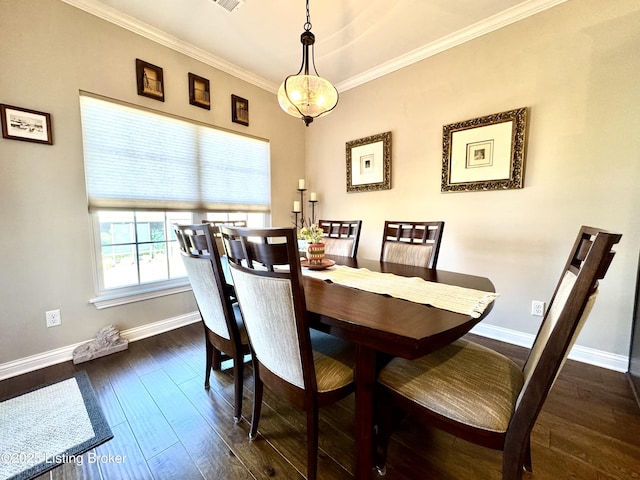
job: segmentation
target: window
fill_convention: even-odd
[[[98,298],[92,301],[97,305],[104,299],[135,295],[137,300],[142,291],[152,291],[154,296],[163,290],[173,292],[188,289],[188,283],[172,228],[173,223],[194,223],[203,219],[220,220],[244,219],[251,226],[265,226],[270,207],[270,166],[268,142],[215,129],[211,127],[82,94],[80,98],[88,204],[93,222]]]
[[[154,212],[98,211],[95,216],[98,226],[100,241],[98,254],[101,259],[101,269],[102,289],[107,290],[186,277],[185,272],[171,227],[175,223],[192,223],[192,213]]]
[[[176,286],[187,285],[186,274],[172,226],[174,224],[197,223],[204,220],[226,221],[243,220],[250,226],[262,227],[266,224],[265,215],[260,213],[222,213],[194,214],[190,212],[106,211],[94,212],[94,230],[99,236],[96,249],[96,256],[98,260],[98,274],[99,291],[119,290],[120,294],[139,291],[138,286],[146,285],[154,288],[158,282],[163,282],[167,286]]]

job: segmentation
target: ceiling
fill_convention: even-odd
[[[315,62],[319,74],[334,83],[341,92],[554,6],[567,0],[310,0],[311,31],[316,35]],[[285,77],[298,72],[301,62],[302,49],[300,38],[306,18],[305,0],[248,0],[232,13],[210,0],[61,0],[67,3],[170,47],[267,90],[275,92]]]

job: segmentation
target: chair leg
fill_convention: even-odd
[[[523,466],[524,466],[525,471],[532,473],[533,471],[532,467],[531,452],[531,445],[530,436],[528,436],[527,439],[525,449]]]
[[[252,440],[256,438],[258,431],[258,427],[261,411],[262,400],[263,394],[263,383],[259,376],[258,370],[254,368],[254,395],[253,406],[252,419],[251,426],[249,434],[249,439]]]
[[[516,445],[506,443],[503,453],[502,472],[502,480],[522,480],[523,470],[523,464],[527,462],[523,458],[527,456],[524,451],[526,448],[521,443]]]
[[[212,367],[213,357],[213,352],[214,348],[207,338],[205,338],[206,352],[206,368],[205,381],[204,385],[205,389],[210,389],[210,376]]]
[[[243,372],[244,370],[243,357],[241,352],[235,356],[234,361],[234,371],[235,393],[235,407],[234,418],[235,424],[239,422],[242,416],[243,386],[244,377]]]
[[[314,405],[307,408],[307,480],[316,480],[317,474],[318,452],[318,432],[319,428],[318,413],[318,407]]]
[[[217,348],[213,347],[213,355],[212,368],[215,370],[221,370],[222,354]]]

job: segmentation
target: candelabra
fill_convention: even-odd
[[[312,210],[311,218],[311,222],[312,224],[316,224],[315,211],[315,205],[318,201],[314,196],[314,192],[311,192],[311,194],[309,202],[311,205],[311,212]]]
[[[296,229],[305,227],[308,220],[309,225],[314,224],[316,221],[315,214],[316,216],[315,207],[318,202],[317,195],[315,192],[310,192],[309,202],[311,205],[311,216],[309,219],[305,219],[304,196],[306,191],[304,178],[299,180],[297,190],[300,196],[300,200],[295,200],[293,203],[293,208],[292,212],[295,218],[294,223]]]

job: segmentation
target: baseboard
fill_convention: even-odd
[[[93,339],[89,340],[16,360],[2,364],[0,364],[0,380],[12,377],[53,365],[71,360],[75,348]],[[121,336],[131,342],[136,341],[200,321],[200,316],[197,311],[191,313],[141,326],[121,331]]]
[[[85,341],[45,352],[2,364],[0,364],[0,380],[16,376],[45,367],[72,360],[73,350]],[[121,331],[121,336],[133,342],[200,321],[199,312],[194,312],[184,315]],[[628,369],[628,357],[581,346],[574,346],[569,355],[570,359],[625,373]],[[535,337],[532,335],[488,324],[479,324],[472,329],[471,333],[531,349]]]
[[[574,345],[568,357],[570,359],[604,368],[621,372],[627,372],[628,368],[628,356],[620,355],[577,345]],[[478,324],[472,329],[470,333],[524,347],[531,348],[535,339],[533,335],[488,324]]]

